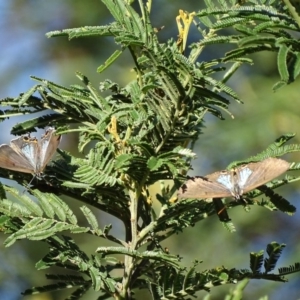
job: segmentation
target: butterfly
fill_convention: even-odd
[[[61,140],[61,135],[55,135],[55,129],[50,127],[41,138],[39,141],[36,137],[25,136],[21,136],[15,139],[11,140],[10,145],[5,145],[7,144],[0,145],[0,167],[3,168],[15,171],[34,174],[36,176],[40,176],[54,154]]]
[[[201,199],[210,198],[234,197],[236,199],[240,199],[242,195],[268,182],[282,174],[288,170],[290,166],[290,163],[284,160],[276,158],[268,158],[260,162],[255,162],[233,168],[232,170],[226,170],[213,173],[203,177],[199,176],[191,178],[185,182],[183,186],[179,189],[178,198],[197,198]]]

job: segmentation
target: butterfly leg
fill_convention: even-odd
[[[213,201],[215,208],[216,211],[220,221],[225,223],[231,221],[231,220],[227,212],[226,206],[224,204],[221,199],[222,198],[214,198]]]

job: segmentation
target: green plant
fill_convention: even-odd
[[[263,252],[250,253],[250,270],[216,267],[203,271],[197,271],[199,263],[196,259],[191,267],[187,268],[180,263],[181,258],[162,248],[159,243],[217,212],[214,202],[191,199],[174,203],[174,195],[183,182],[195,154],[188,145],[193,144],[202,132],[204,117],[209,113],[223,120],[223,113],[230,113],[228,109],[230,101],[241,101],[235,91],[226,84],[244,63],[253,63],[248,54],[261,51],[272,51],[278,53],[278,68],[281,79],[274,86],[274,90],[292,83],[299,74],[299,42],[288,31],[299,31],[298,19],[286,7],[271,1],[248,1],[242,4],[231,1],[206,2],[207,9],[191,14],[180,11],[178,18],[179,36],[177,41],[160,42],[149,16],[151,1],[146,6],[139,0],[140,16],[126,0],[103,0],[115,21],[105,26],[68,29],[48,33],[47,37],[64,36],[75,38],[98,36],[113,36],[120,49],[114,52],[97,71],[102,72],[118,59],[126,48],[131,52],[137,79],[122,87],[109,80],[100,83],[100,92],[84,74],[76,73],[82,85],[75,84],[68,87],[37,77],[31,77],[38,83],[28,91],[13,99],[8,98],[1,101],[1,106],[10,106],[0,117],[6,118],[20,114],[42,112],[51,109],[52,113],[20,123],[12,128],[12,133],[21,134],[53,124],[61,135],[78,131],[80,139],[78,148],[82,152],[90,142],[97,142],[84,158],[77,158],[62,150],[57,150],[62,157],[46,169],[45,180],[33,181],[30,191],[37,201],[5,185],[1,186],[2,201],[0,206],[2,231],[11,235],[6,239],[5,246],[10,246],[19,239],[42,240],[49,245],[49,253],[37,263],[38,270],[56,266],[67,270],[71,273],[47,275],[49,279],[59,280],[57,284],[29,289],[26,294],[76,287],[70,298],[78,299],[91,289],[102,293],[97,299],[133,299],[135,289],[148,289],[153,299],[186,299],[202,290],[208,291],[214,286],[240,282],[235,291],[241,294],[246,284],[245,278],[285,281],[283,276],[300,270],[299,262],[289,267],[280,269],[278,274],[271,273],[285,245],[272,242],[267,247],[268,256],[262,273]],[[273,192],[273,188],[295,181],[300,178],[288,177],[247,194],[247,205],[259,204],[272,210],[278,209],[291,214],[296,210],[289,202]],[[89,255],[78,246],[70,236],[83,233],[107,240],[116,245],[98,247],[95,255]],[[270,156],[279,156],[291,152],[299,151],[300,145],[285,145],[294,135],[286,134],[278,139],[254,159],[258,160]],[[107,212],[123,222],[126,236],[121,240],[110,233],[111,225],[99,228],[96,210]],[[232,44],[238,46],[220,58],[198,62],[200,55],[205,47],[215,43]],[[83,204],[80,209],[88,225],[80,224],[74,212],[58,195],[68,195]],[[192,51],[186,56],[186,39],[191,25],[196,19],[201,39],[191,45]],[[31,176],[1,169],[1,176],[27,184]],[[152,207],[149,186],[161,182],[160,191],[155,196],[160,205],[159,213]],[[263,193],[269,198],[259,203],[252,199]],[[230,231],[234,231],[233,223],[227,219],[222,222]],[[225,28],[235,29],[239,34],[223,34]],[[226,206],[230,208],[245,204],[233,201]],[[7,199],[7,193],[16,198],[21,204]],[[291,169],[299,170],[300,164],[293,164]],[[116,276],[112,275],[112,271],[123,270]],[[123,255],[121,261],[116,258],[115,254]],[[230,66],[224,75],[226,63]],[[217,81],[216,75],[223,77]],[[166,180],[172,180],[168,186]],[[75,129],[68,127],[75,124]]]

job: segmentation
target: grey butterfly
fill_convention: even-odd
[[[22,136],[15,139],[11,140],[10,145],[5,145],[7,144],[0,145],[0,167],[3,168],[21,172],[34,174],[40,176],[48,163],[54,154],[61,140],[61,136],[55,134],[55,128],[49,128],[39,141],[36,137]]]
[[[290,163],[284,160],[276,158],[268,158],[260,162],[255,162],[240,166],[231,170],[226,170],[213,173],[203,177],[198,176],[187,180],[183,186],[179,189],[178,198],[200,198],[198,199],[213,198],[232,197],[239,199],[244,194],[268,182],[282,174],[288,170],[290,166]]]

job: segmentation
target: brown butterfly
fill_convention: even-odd
[[[200,176],[194,177],[186,181],[184,185],[179,189],[178,198],[197,198],[201,199],[210,198],[215,198],[232,197],[239,199],[244,194],[268,182],[282,174],[288,170],[290,166],[290,163],[284,160],[276,158],[268,158],[260,162],[255,162],[240,166],[237,167],[231,170],[226,170],[213,173],[202,177]]]
[[[41,175],[44,169],[54,154],[61,140],[61,136],[55,134],[55,129],[50,127],[42,137],[39,141],[36,137],[22,136],[15,139],[11,140],[10,145],[5,145],[7,144],[0,145],[0,167],[3,168],[26,173],[30,173],[39,176]]]

